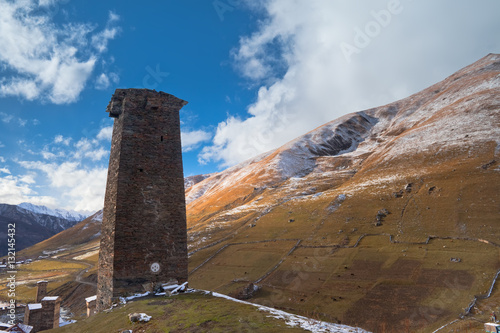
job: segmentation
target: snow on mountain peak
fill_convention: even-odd
[[[52,209],[45,206],[36,205],[24,202],[16,206],[25,209],[34,213],[43,214],[57,217],[65,219],[70,221],[79,222],[83,220],[89,216],[84,214],[73,211],[69,211],[61,209]]]

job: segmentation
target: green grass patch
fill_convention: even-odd
[[[162,332],[302,332],[304,330],[287,326],[284,321],[271,318],[268,313],[260,311],[254,306],[233,302],[229,300],[215,297],[201,293],[193,293],[171,297],[150,297],[129,303],[108,313],[101,313],[71,325],[48,331],[54,333],[73,332],[86,332],[101,333],[118,332],[128,329],[138,332],[158,333]],[[149,323],[131,323],[128,319],[128,313],[143,312],[153,317]]]

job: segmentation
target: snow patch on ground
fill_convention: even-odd
[[[103,217],[103,210],[98,211],[92,218],[91,221],[94,222],[102,223]]]
[[[99,250],[95,250],[78,256],[73,257],[73,260],[82,260],[97,254],[99,253]]]
[[[126,302],[132,300],[136,298],[139,298],[144,297],[149,295],[149,292],[146,292],[142,294],[136,294],[131,296],[125,297],[120,297],[120,301],[122,304],[126,304]]]
[[[292,327],[299,327],[305,330],[318,333],[370,333],[360,328],[356,328],[344,325],[330,323],[292,314],[272,308],[236,299],[223,294],[207,291],[203,291],[207,294],[217,297],[226,299],[235,302],[250,305],[256,307],[261,311],[270,313],[269,317],[284,320],[286,324]]]
[[[59,321],[59,327],[61,327],[72,324],[78,322],[75,320],[65,320],[62,318],[60,318]]]
[[[416,175],[408,174],[396,174],[392,175],[383,177],[369,178],[362,182],[358,183],[350,184],[348,187],[350,194],[364,190],[368,187],[376,188],[381,190],[387,187],[387,185],[414,177]]]

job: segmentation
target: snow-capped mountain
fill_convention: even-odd
[[[79,222],[74,215],[71,220],[55,215],[32,211],[19,206],[4,204],[0,204],[0,239],[6,239],[7,226],[14,223],[16,234],[16,249],[19,250],[37,243],[73,226]],[[0,249],[0,255],[5,254],[6,246],[5,249]],[[40,209],[38,211],[44,211]]]
[[[45,206],[36,205],[29,203],[25,202],[18,205],[18,207],[25,209],[38,214],[43,214],[57,217],[68,220],[74,222],[79,222],[83,220],[90,215],[78,213],[74,211],[70,211],[61,209],[51,209]]]

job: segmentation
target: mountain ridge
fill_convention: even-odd
[[[3,227],[0,231],[0,238],[7,239],[7,224],[14,224],[16,232],[16,248],[18,251],[38,243],[54,235],[75,225],[78,221],[69,220],[64,218],[51,215],[38,213],[21,207],[17,205],[0,204],[0,223]],[[7,254],[7,247],[0,249],[0,256]]]
[[[91,215],[87,214],[83,214],[78,212],[61,209],[52,209],[45,206],[32,204],[33,203],[23,202],[17,206],[30,211],[41,214],[49,215],[65,219],[70,221],[77,222],[82,221]]]

